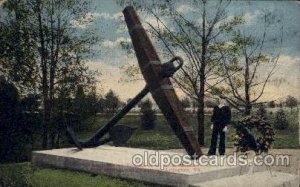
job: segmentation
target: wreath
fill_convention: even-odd
[[[272,146],[273,141],[274,133],[273,129],[271,125],[266,119],[264,116],[252,117],[254,116],[249,116],[237,122],[236,129],[236,133],[234,137],[235,141],[236,141],[235,146],[237,151],[245,152],[249,150],[253,150],[258,154],[262,153],[263,152],[268,152],[268,151]],[[254,134],[260,134],[256,139],[254,135]]]

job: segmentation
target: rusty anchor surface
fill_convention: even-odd
[[[160,60],[146,32],[142,26],[138,16],[134,8],[129,6],[124,9],[123,12],[125,19],[137,57],[139,65],[145,80],[155,101],[167,120],[170,125],[183,146],[189,155],[195,155],[201,156],[202,152],[194,134],[193,130],[186,120],[185,116],[184,111],[174,90],[171,82],[169,77],[160,76],[164,69],[160,62]]]

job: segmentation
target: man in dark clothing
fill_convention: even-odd
[[[219,153],[220,155],[224,155],[225,153],[225,133],[227,130],[227,126],[229,123],[231,119],[231,111],[229,107],[228,106],[224,106],[220,107],[219,106],[215,106],[213,110],[213,114],[211,118],[212,126],[211,124],[212,133],[210,149],[209,150],[208,155],[215,155],[216,153],[216,149],[217,145],[218,135],[220,135],[219,148]]]

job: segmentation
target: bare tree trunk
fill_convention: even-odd
[[[252,105],[250,104],[245,104],[245,109],[244,114],[246,115],[250,115],[252,109]]]
[[[205,142],[204,141],[205,134],[204,125],[204,102],[200,100],[202,100],[203,99],[199,99],[198,104],[199,104],[197,112],[197,116],[198,128],[198,141],[199,145],[204,145]]]
[[[50,111],[50,120],[51,130],[50,134],[51,138],[51,147],[54,148],[55,146],[55,141],[56,131],[54,128],[52,117],[52,109],[54,97],[54,81],[56,65],[55,54],[56,54],[55,49],[55,43],[54,28],[55,30],[53,23],[54,22],[53,18],[53,14],[51,14],[50,19],[51,38],[51,44],[50,42],[51,48],[51,54],[50,65],[50,69],[49,76],[50,74],[49,81],[49,102],[51,107],[49,113]],[[52,13],[54,12],[54,8],[53,1],[51,1],[51,5]]]
[[[200,145],[204,145],[205,134],[204,123],[204,106],[205,88],[205,67],[203,63],[200,69],[200,86],[198,100],[198,110],[197,114],[198,126],[198,142]],[[205,58],[204,56],[203,58]]]
[[[55,148],[59,148],[60,146],[60,135],[58,133],[55,144]]]
[[[204,107],[205,87],[205,78],[206,58],[207,41],[206,34],[206,28],[205,30],[206,22],[206,9],[205,7],[206,1],[204,0],[203,3],[202,25],[202,41],[201,60],[201,64],[199,73],[200,83],[198,99],[198,110],[197,114],[198,126],[198,142],[200,145],[204,145],[205,134],[204,125]]]
[[[250,115],[252,109],[252,105],[250,99],[249,87],[247,86],[245,86],[245,107],[244,114],[246,115]]]
[[[42,21],[42,17],[41,2],[40,0],[37,0],[36,3],[37,12],[39,28],[39,36],[41,48],[40,51],[41,65],[42,73],[41,77],[42,81],[43,107],[44,108],[43,115],[43,130],[42,145],[43,149],[47,149],[48,145],[48,132],[50,116],[49,93],[48,82],[47,61],[46,59],[47,53],[45,49],[45,39]]]
[[[49,115],[49,111],[48,113],[49,109],[48,98],[47,94],[48,95],[46,91],[44,91],[45,89],[43,88],[43,105],[44,109],[43,116],[43,138],[42,145],[43,149],[47,149],[48,145],[48,136],[49,120],[50,116]]]
[[[249,63],[248,58],[246,52],[244,52],[246,57],[245,76],[244,74],[245,84],[245,109],[244,114],[246,115],[250,115],[252,107],[252,105],[250,99],[250,87],[249,83],[250,85],[249,70]]]

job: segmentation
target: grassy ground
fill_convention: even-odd
[[[152,149],[165,149],[182,148],[182,146],[163,116],[158,114],[155,129],[146,131],[139,128],[134,134],[131,138],[124,146],[133,147],[147,148]],[[298,114],[296,111],[291,114],[288,110],[286,113],[289,120],[290,124],[288,128],[284,130],[278,130],[274,129],[275,133],[275,137],[274,148],[299,148],[298,135],[299,132],[298,127]],[[90,119],[87,123],[89,127],[88,130],[83,131],[79,133],[79,136],[84,139],[92,135],[95,131],[101,127],[109,120],[111,116],[103,115],[99,115],[94,118]],[[131,126],[136,127],[140,127],[140,119],[138,115],[126,115],[119,123],[119,124]],[[208,114],[205,118],[205,147],[209,147],[210,143],[211,132],[210,127],[210,117]],[[226,147],[233,147],[234,141],[233,137],[235,133],[233,126],[229,126],[229,130],[226,137]],[[196,132],[197,128],[197,123],[195,115],[191,115],[187,118],[189,119],[189,124],[191,124]],[[273,125],[274,123],[274,113],[268,113],[268,118]],[[237,115],[233,115],[233,121],[236,121]]]
[[[48,169],[35,167],[28,163],[22,163],[18,164],[0,164],[0,186],[7,187],[9,186],[14,187],[24,187],[28,186],[37,187],[100,187],[128,187],[135,186],[140,187],[157,186],[157,185],[130,180],[126,180],[107,176],[99,175],[93,175],[81,172],[71,171],[56,169]]]
[[[100,175],[95,175],[95,176],[82,172],[70,171],[55,169],[49,169],[34,167],[29,163],[23,163],[19,164],[10,164],[0,165],[0,187],[12,186],[18,186],[23,187],[27,186],[42,187],[62,187],[67,186],[72,187],[99,186],[103,187],[107,186],[111,187],[118,186],[122,187],[137,186],[153,186],[155,185],[136,181],[126,180]],[[154,130],[146,131],[138,129],[131,138],[124,146],[145,148],[152,149],[169,149],[182,148],[180,143],[162,115],[157,115],[156,127]],[[290,124],[287,130],[275,130],[275,137],[274,148],[299,148],[298,141],[298,112],[290,113],[288,110],[287,113]],[[111,116],[105,115],[99,115],[94,118],[92,118],[87,121],[88,127],[86,130],[79,133],[80,138],[86,138],[90,136],[110,119]],[[136,127],[140,127],[140,120],[138,115],[128,115],[120,121],[120,124]],[[211,133],[209,120],[211,116],[207,115],[205,119],[205,147],[209,147]],[[233,142],[234,128],[231,126],[227,135],[226,146],[229,147],[233,147]],[[190,124],[194,127],[195,133],[197,129],[196,120],[195,115],[190,115],[188,119]],[[274,122],[274,114],[269,113],[268,118],[272,124]],[[236,121],[236,115],[233,115],[233,121]]]
[[[298,111],[296,111],[296,110],[291,113],[288,109],[286,112],[288,121],[289,121],[289,125],[287,129],[283,130],[280,130],[274,129],[275,135],[275,139],[273,147],[276,148],[299,148],[299,126]],[[269,113],[271,124],[274,124],[274,115],[270,115]]]

